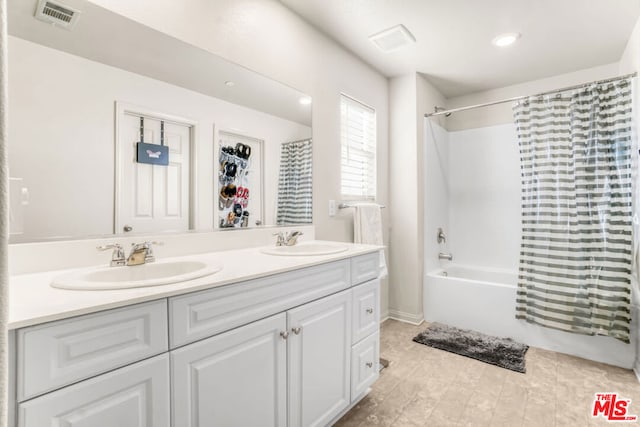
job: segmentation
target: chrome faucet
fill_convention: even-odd
[[[153,242],[147,241],[142,243],[132,244],[131,250],[129,255],[126,261],[126,265],[129,266],[139,265],[156,261],[153,252],[152,245],[162,245],[162,242]]]
[[[102,245],[97,247],[98,251],[103,251],[113,249],[112,256],[110,264],[111,267],[122,266],[126,265],[125,254],[122,246],[118,243],[111,243],[113,244]]]
[[[292,246],[296,244],[299,237],[305,233],[298,231],[294,231],[290,233],[279,232],[272,234],[277,237],[276,246]]]
[[[303,233],[299,231],[294,231],[292,232],[287,234],[285,238],[285,242],[286,246],[292,246],[296,244],[297,243],[297,239],[304,234],[305,233]]]
[[[451,253],[444,253],[440,252],[438,255],[438,258],[441,260],[445,260],[452,261],[453,257]]]

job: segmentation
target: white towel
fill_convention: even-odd
[[[356,204],[354,210],[354,243],[370,244],[377,245],[384,245],[383,240],[381,213],[380,205],[369,203]],[[386,277],[388,273],[385,256],[384,249],[380,249],[380,278]]]

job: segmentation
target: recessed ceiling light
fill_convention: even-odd
[[[403,25],[400,24],[369,36],[369,38],[382,52],[390,52],[400,48],[416,41],[416,40],[412,33]]]
[[[521,33],[506,33],[498,36],[493,39],[492,42],[495,46],[501,47],[505,47],[510,45],[512,44],[521,37]]]
[[[304,96],[299,99],[299,103],[302,105],[308,105],[312,103],[312,99],[310,97]]]
[[[235,82],[231,81],[225,81],[225,85],[228,87],[232,87],[235,86]]]

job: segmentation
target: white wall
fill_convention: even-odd
[[[198,197],[196,223],[199,229],[212,229],[217,190],[213,167],[214,147],[218,131],[225,130],[264,140],[265,224],[274,224],[280,145],[284,142],[309,137],[312,130],[308,127],[165,83],[45,47],[10,36],[9,70],[10,108],[10,176],[22,177],[30,192],[30,205],[24,208],[24,240],[45,237],[81,237],[113,233],[114,188],[114,101],[122,101],[163,113],[196,120],[197,178]]]
[[[390,192],[389,197],[391,208],[391,261],[389,299],[389,315],[394,318],[413,323],[419,323],[423,321],[422,299],[425,244],[424,242],[425,214],[435,212],[431,207],[425,207],[425,180],[424,159],[428,152],[423,143],[425,131],[424,126],[424,112],[433,110],[434,105],[443,105],[445,98],[421,75],[413,73],[397,77],[390,79]]]

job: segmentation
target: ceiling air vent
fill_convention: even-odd
[[[369,36],[369,38],[382,52],[390,52],[416,41],[415,37],[411,33],[406,27],[401,24],[395,26]]]
[[[40,0],[35,13],[35,17],[39,20],[67,29],[72,29],[80,15],[79,11],[71,8],[61,3],[50,0]]]

